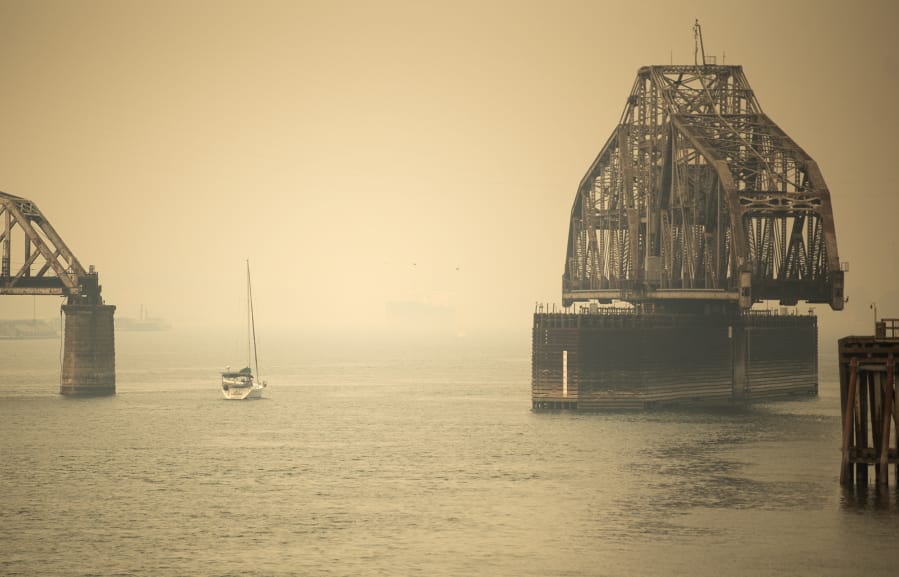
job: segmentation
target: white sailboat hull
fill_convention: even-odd
[[[222,392],[225,399],[232,400],[257,399],[261,398],[263,390],[266,386],[265,382],[260,383],[256,382],[252,374],[247,373],[223,373],[222,378]]]
[[[222,392],[225,399],[232,400],[259,399],[262,398],[262,393],[265,387],[257,384],[250,387],[229,387],[225,390],[224,386]]]

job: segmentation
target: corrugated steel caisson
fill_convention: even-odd
[[[726,315],[716,314],[649,314],[617,309],[600,309],[592,313],[535,313],[533,329],[532,406],[536,409],[575,409],[579,410],[640,409],[679,403],[725,403],[817,394],[817,318],[812,315],[759,313]]]

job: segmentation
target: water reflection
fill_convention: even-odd
[[[843,487],[840,503],[843,510],[853,512],[866,512],[895,513],[899,512],[899,484],[887,487],[875,485]]]

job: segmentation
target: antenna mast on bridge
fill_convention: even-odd
[[[693,30],[694,30],[695,47],[694,48],[694,62],[698,67],[699,63],[699,56],[701,53],[702,59],[702,66],[706,65],[706,60],[702,36],[701,27],[698,19],[696,19]]]

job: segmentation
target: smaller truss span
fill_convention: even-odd
[[[98,276],[96,272],[84,268],[33,201],[0,191],[0,251],[2,255],[0,262],[0,295],[58,295],[67,297],[69,304],[101,304]]]

